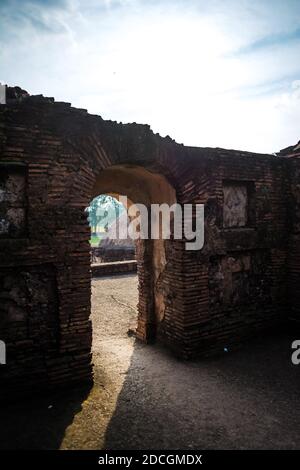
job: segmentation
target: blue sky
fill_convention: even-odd
[[[149,123],[155,132],[173,137],[179,142],[188,145],[234,148],[263,152],[273,152],[297,142],[300,138],[300,0],[294,0],[93,0],[0,0],[0,80],[11,85],[18,85],[34,94],[44,94],[86,109],[105,118],[119,121]]]

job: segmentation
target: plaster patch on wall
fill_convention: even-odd
[[[247,207],[248,209],[248,195],[247,186],[242,184],[236,183],[227,183],[223,185],[224,202],[223,209],[223,224],[224,228],[241,227],[246,227],[248,220]]]
[[[239,255],[237,256],[223,257],[212,260],[210,271],[210,293],[211,305],[238,305],[246,301],[249,296],[249,276],[251,269],[251,259],[249,255]]]
[[[159,323],[163,320],[165,313],[165,298],[163,286],[163,275],[166,264],[167,263],[165,250],[164,241],[160,239],[161,240],[153,240],[153,269],[154,279],[155,307],[156,317]]]
[[[0,218],[0,235],[8,235],[9,231],[9,222],[4,218]]]
[[[0,168],[1,169],[0,178],[0,238],[14,238],[24,236],[26,228],[26,177],[25,173],[26,167],[22,166],[15,166],[12,164],[2,164]]]
[[[222,256],[212,257],[210,261],[209,281],[210,299],[210,304],[211,308],[233,308],[248,305],[256,306],[257,307],[271,302],[268,267],[270,263],[267,253],[263,252],[253,253],[237,254],[234,256]]]
[[[0,327],[2,335],[7,343],[23,340],[31,340],[41,345],[49,346],[56,343],[57,339],[58,324],[57,309],[57,291],[54,269],[50,265],[39,267],[26,267],[19,269],[9,269],[0,271]]]

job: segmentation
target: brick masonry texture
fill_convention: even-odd
[[[272,327],[285,325],[291,320],[300,324],[300,153],[296,146],[286,149],[275,156],[215,148],[190,148],[153,133],[148,125],[124,124],[108,121],[65,103],[41,96],[30,96],[19,88],[9,88],[7,92],[7,105],[0,105],[0,339],[7,343],[7,366],[0,366],[1,394],[9,394],[92,381],[90,308],[91,296],[90,232],[85,210],[95,193],[97,184],[108,170],[117,183],[109,191],[121,194],[122,186],[117,177],[120,171],[133,177],[132,199],[142,194],[151,204],[151,183],[159,175],[174,194],[178,203],[201,203],[205,205],[205,244],[201,251],[185,251],[185,241],[171,239],[156,243],[150,240],[139,241],[136,245],[137,270],[139,278],[139,296],[137,337],[144,342],[161,341],[179,357],[186,358],[222,352],[225,348],[234,348],[259,331],[267,331]]]
[[[129,260],[131,261],[126,261],[108,262],[96,264],[92,264],[91,268],[93,277],[97,277],[110,275],[117,274],[123,274],[136,273],[137,269],[137,264],[135,260]]]

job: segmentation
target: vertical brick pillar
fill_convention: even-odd
[[[138,315],[137,338],[142,341],[148,343],[154,341],[156,334],[156,324],[154,314],[153,284],[152,267],[152,257],[153,249],[151,240],[136,240],[136,256],[137,262],[138,284],[139,296],[138,311]]]

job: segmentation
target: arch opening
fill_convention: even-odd
[[[160,234],[158,239],[152,240],[150,237],[151,229],[149,225],[149,239],[135,239],[135,252],[137,265],[138,287],[137,325],[136,338],[146,343],[155,341],[158,325],[164,320],[165,302],[161,281],[167,261],[165,243]],[[152,204],[167,204],[171,206],[176,202],[176,194],[175,190],[163,175],[151,171],[143,167],[131,165],[115,165],[101,171],[96,177],[92,193],[92,199],[102,193],[120,200],[125,196],[128,202],[128,208],[137,204],[143,204],[150,213]]]
[[[102,194],[93,199],[87,209],[89,223],[91,231],[91,239],[90,237],[92,267],[98,267],[94,270],[101,274],[101,263],[104,272],[113,271],[118,272],[118,267],[121,272],[126,266],[119,264],[117,265],[103,266],[103,263],[109,263],[135,260],[135,242],[129,237],[127,228],[128,228],[129,221],[127,209],[122,202],[110,195]],[[132,263],[132,269],[136,265]]]

